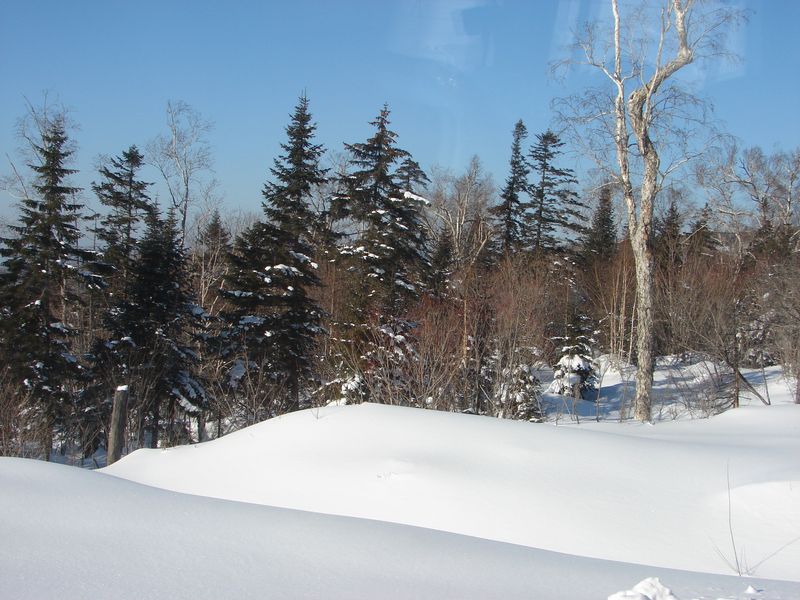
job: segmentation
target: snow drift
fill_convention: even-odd
[[[582,558],[406,526],[232,502],[175,493],[76,468],[28,460],[2,458],[0,468],[0,597],[18,600],[109,598],[120,600],[191,598],[195,600],[316,598],[330,600],[413,599],[417,600],[554,599],[575,600],[604,598],[649,577],[659,577],[680,598],[751,598],[743,593],[748,584],[761,591],[751,597],[762,599],[785,600],[800,597],[799,584],[675,571]]]
[[[640,424],[594,423],[577,426],[542,425],[387,406],[366,404],[309,410],[276,418],[208,443],[165,450],[139,450],[104,471],[109,474],[169,490],[236,501],[405,524],[586,557],[721,574],[740,573],[800,582],[800,406],[745,407],[711,419],[661,423],[654,427]]]

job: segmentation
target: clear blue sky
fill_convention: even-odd
[[[505,179],[512,126],[521,117],[531,132],[541,132],[551,123],[550,100],[579,84],[574,77],[563,85],[547,77],[548,62],[562,55],[571,27],[607,9],[607,3],[589,0],[300,0],[232,2],[144,0],[132,1],[3,0],[0,10],[0,174],[10,172],[5,154],[13,155],[19,143],[14,136],[14,121],[25,112],[24,96],[37,104],[46,89],[59,98],[79,125],[76,184],[86,186],[96,177],[93,167],[99,154],[118,154],[134,142],[141,147],[164,128],[164,109],[167,99],[184,100],[216,124],[210,139],[214,150],[216,175],[228,206],[257,210],[267,171],[284,137],[283,128],[300,92],[307,90],[321,141],[330,149],[341,150],[343,142],[360,142],[371,132],[368,123],[388,101],[400,142],[426,169],[435,164],[459,170],[477,153],[499,184]],[[701,90],[713,101],[717,115],[744,144],[786,149],[800,146],[800,57],[796,37],[800,6],[797,0],[745,0],[736,4],[752,10],[750,22],[734,40],[743,63],[703,76]],[[0,214],[8,217],[10,197],[1,195]],[[89,191],[83,200],[97,204]]]

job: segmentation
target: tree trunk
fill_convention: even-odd
[[[653,373],[653,340],[654,336],[653,311],[654,261],[652,250],[645,235],[637,234],[631,240],[634,251],[636,275],[636,307],[637,333],[636,337],[637,347],[636,393],[634,401],[634,417],[640,421],[650,421],[651,413]]]
[[[800,369],[795,374],[795,396],[794,403],[800,405]]]
[[[206,414],[204,410],[200,410],[198,414],[197,414],[198,442],[203,442],[207,440],[206,429]]]
[[[154,399],[153,404],[152,415],[150,448],[158,448],[160,423],[160,402]]]
[[[116,390],[113,399],[112,413],[109,434],[107,453],[107,466],[113,463],[121,458],[124,441],[125,424],[127,420],[128,386],[119,386]]]

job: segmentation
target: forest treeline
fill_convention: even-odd
[[[218,209],[198,208],[197,174],[211,164],[203,119],[183,103],[168,105],[169,133],[151,142],[144,152],[134,145],[103,161],[90,187],[103,209],[96,215],[79,201],[81,191],[70,184],[73,139],[64,113],[32,112],[23,133],[31,151],[24,169],[14,171],[19,214],[0,244],[0,454],[49,457],[53,449],[90,455],[116,437],[130,449],[199,441],[287,412],[334,402],[377,402],[536,421],[546,417],[537,371],[555,369],[552,391],[592,400],[598,383],[594,358],[605,353],[619,364],[636,363],[635,267],[617,185],[609,180],[582,181],[566,166],[564,141],[552,130],[530,135],[522,120],[513,127],[508,175],[498,190],[476,156],[461,174],[438,170],[426,174],[392,129],[387,105],[378,112],[368,139],[345,144],[333,168],[324,168],[327,150],[317,143],[308,98],[301,96],[286,128],[280,153],[266,175],[260,216],[242,221]],[[742,368],[781,364],[796,378],[800,370],[800,224],[797,204],[800,154],[731,149],[708,153],[682,181],[660,191],[651,247],[655,262],[654,317],[656,355],[701,356],[715,364],[714,393],[701,399],[707,412],[738,404]],[[141,172],[147,165],[156,169],[168,191],[168,202],[160,206]]]

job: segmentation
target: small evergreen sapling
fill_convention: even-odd
[[[575,400],[585,398],[588,392],[596,389],[596,378],[595,367],[592,356],[592,345],[594,341],[591,336],[590,319],[574,310],[571,320],[566,327],[566,335],[560,338],[554,338],[554,341],[561,341],[560,357],[554,368],[554,379],[547,391],[553,393],[572,396]]]

